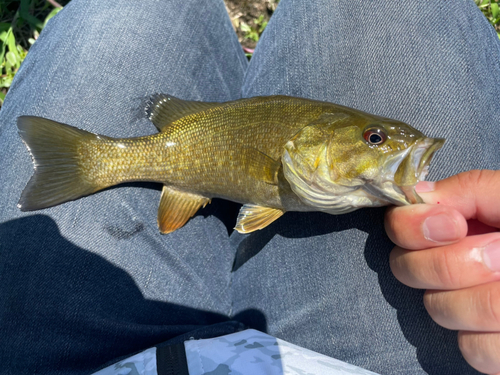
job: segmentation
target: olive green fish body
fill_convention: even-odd
[[[215,197],[227,199],[245,204],[240,213],[236,230],[247,232],[264,227],[287,211],[309,211],[318,210],[333,213],[349,212],[356,208],[394,203],[403,204],[419,198],[411,187],[417,182],[425,166],[420,164],[423,157],[427,166],[434,151],[442,145],[442,141],[431,139],[405,124],[330,103],[282,96],[259,97],[223,103],[208,103],[184,101],[167,95],[155,95],[148,104],[146,114],[161,132],[150,136],[120,139],[97,135],[45,119],[23,116],[18,119],[20,134],[33,156],[36,172],[23,192],[19,205],[22,210],[38,209],[61,203],[120,183],[132,181],[152,181],[164,184],[158,217],[161,232],[167,233],[179,228],[201,207]]]
[[[96,178],[95,183],[103,188],[124,182],[137,181],[149,181],[160,182],[187,192],[198,193],[210,198],[225,198],[241,203],[252,203],[279,208],[289,205],[311,210],[311,206],[305,206],[287,187],[288,183],[279,172],[281,165],[280,159],[285,143],[323,112],[337,110],[340,106],[303,99],[293,99],[276,96],[272,102],[258,98],[247,99],[218,105],[201,112],[186,116],[172,123],[162,132],[153,136],[123,139],[115,139],[102,137],[91,144],[82,145],[82,163],[88,164],[88,175]],[[267,175],[261,172],[267,168],[271,172]]]
[[[307,124],[307,118],[300,118],[300,112],[278,99],[273,103],[264,102],[258,98],[224,104],[193,115],[187,116],[176,121],[166,128],[160,135],[168,144],[169,160],[164,165],[165,171],[163,182],[187,191],[196,192],[209,197],[217,197],[229,199],[242,203],[252,203],[280,208],[277,180],[278,171],[281,165],[280,159],[284,145],[294,134]],[[269,116],[270,113],[283,113],[283,116]]]
[[[164,169],[164,183],[206,196],[224,198],[243,203],[249,203],[282,208],[283,204],[280,200],[280,187],[289,183],[278,178],[283,148],[288,140],[323,110],[322,106],[304,105],[307,100],[285,100],[281,97],[275,97],[272,101],[255,98],[226,103],[210,108],[205,111],[184,117],[170,124],[158,137],[171,146],[167,147],[170,154],[165,164],[159,167]]]

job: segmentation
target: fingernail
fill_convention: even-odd
[[[486,246],[483,251],[483,258],[484,262],[488,268],[495,272],[500,271],[500,241],[495,241]]]
[[[421,181],[423,182],[419,182],[415,187],[416,192],[419,193],[431,192],[435,190],[435,182],[427,181]]]
[[[434,216],[429,217],[424,221],[423,226],[423,233],[425,238],[431,241],[438,242],[448,242],[458,240],[460,235],[460,230],[457,223],[454,219],[447,215],[443,214],[439,214]]]

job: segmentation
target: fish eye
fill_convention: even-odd
[[[383,143],[387,138],[387,137],[383,130],[379,128],[375,127],[366,130],[363,135],[364,138],[369,144],[374,145],[379,145]]]

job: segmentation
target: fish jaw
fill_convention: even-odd
[[[416,184],[421,181],[424,181],[428,173],[430,163],[436,151],[438,151],[444,144],[445,140],[441,138],[426,138],[416,141],[409,156],[407,157],[408,161],[405,163],[400,165],[395,175],[395,183],[399,186],[405,197],[406,201],[410,204],[423,203],[422,198],[416,193],[415,188]]]
[[[390,204],[399,205],[407,205],[411,204],[424,203],[422,199],[416,192],[415,187],[418,182],[424,181],[428,173],[429,165],[435,152],[443,146],[445,140],[440,138],[424,138],[417,141],[410,147],[397,153],[390,154],[382,163],[384,170],[381,174],[381,179],[370,184],[366,185],[366,189],[372,194],[376,196]]]

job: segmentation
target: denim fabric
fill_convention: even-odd
[[[445,146],[437,154],[431,166],[430,180],[440,179],[462,171],[477,168],[499,169],[500,165],[500,103],[497,99],[500,93],[500,44],[496,35],[472,1],[439,2],[393,1],[290,1],[282,2],[268,25],[251,61],[243,84],[243,96],[286,94],[335,102],[373,113],[405,121],[428,135],[446,138]],[[385,235],[383,225],[383,209],[367,209],[344,215],[288,213],[270,227],[246,237],[234,233],[232,240],[237,248],[236,263],[239,267],[233,278],[233,313],[251,308],[265,312],[267,332],[280,338],[382,374],[475,374],[462,358],[457,345],[456,332],[443,329],[434,323],[426,312],[422,303],[422,291],[411,289],[397,282],[390,271],[388,257],[393,245]]]
[[[283,94],[326,100],[406,121],[428,135],[448,138],[432,164],[430,180],[473,168],[499,168],[500,162],[498,123],[500,115],[500,42],[472,1],[457,2],[282,0],[248,65],[221,0],[117,1],[74,0],[48,24],[18,73],[0,115],[0,335],[0,373],[82,374],[97,370],[109,362],[182,335],[232,319],[299,345],[382,374],[476,374],[459,355],[455,333],[438,327],[428,316],[422,304],[422,291],[407,288],[393,278],[387,262],[392,245],[383,231],[383,209],[367,209],[340,216],[317,213],[288,213],[268,228],[247,236],[231,233],[238,206],[217,199],[176,232],[160,236],[155,221],[161,187],[153,184],[130,184],[34,213],[21,213],[15,205],[32,172],[31,158],[17,135],[16,118],[20,115],[38,115],[109,136],[135,136],[155,133],[154,126],[143,117],[144,97],[158,91],[193,100],[222,101],[258,95]],[[238,329],[236,323],[228,323],[228,332]]]
[[[17,135],[16,118],[22,114],[42,116],[110,136],[135,136],[156,133],[156,128],[144,117],[143,103],[146,96],[156,92],[166,92],[182,98],[223,101],[239,98],[244,75],[248,62],[239,44],[222,1],[84,1],[74,0],[48,24],[18,73],[0,114],[0,224],[0,373],[20,374],[25,373],[91,373],[105,363],[201,327],[228,320],[231,306],[229,287],[234,251],[230,245],[224,215],[227,210],[237,213],[237,205],[219,200],[203,210],[183,228],[168,236],[159,233],[156,221],[161,186],[152,184],[132,184],[39,212],[22,213],[16,206],[19,195],[34,170],[29,154]]]

